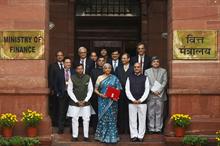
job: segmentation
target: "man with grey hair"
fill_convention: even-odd
[[[159,57],[153,55],[151,65],[153,66],[149,69],[145,70],[145,75],[149,78],[150,88],[150,93],[147,102],[148,110],[148,129],[151,135],[152,133],[159,134],[160,134],[162,130],[163,124],[163,120],[164,116],[163,115],[164,107],[164,103],[167,99],[166,91],[167,79],[167,73],[166,69],[160,67],[160,62]]]
[[[86,74],[90,74],[90,73],[94,66],[94,62],[88,57],[87,56],[87,48],[86,48],[82,46],[82,48],[81,46],[78,50],[78,55],[79,57],[75,60],[74,65],[75,66],[78,64],[82,64],[84,68],[83,73]]]

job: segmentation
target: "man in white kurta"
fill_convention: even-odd
[[[125,91],[128,98],[130,102],[129,105],[129,122],[131,142],[142,142],[143,140],[146,129],[146,121],[147,107],[146,100],[148,96],[149,92],[149,82],[147,77],[142,74],[142,70],[141,65],[140,63],[135,63],[134,66],[134,73],[130,75],[127,79],[125,87]],[[137,121],[137,117],[138,115],[138,119]],[[139,127],[136,126],[139,125]],[[138,120],[138,124],[137,122]]]
[[[72,141],[77,141],[78,139],[78,129],[79,125],[78,121],[79,117],[82,117],[83,121],[83,127],[84,137],[84,141],[88,141],[89,139],[89,124],[91,113],[91,107],[89,101],[92,95],[93,91],[93,85],[90,76],[83,74],[83,66],[84,65],[80,64],[76,66],[76,74],[73,75],[69,81],[67,90],[69,95],[71,99],[70,101],[68,110],[67,115],[68,117],[72,117]]]

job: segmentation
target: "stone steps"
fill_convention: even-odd
[[[55,134],[53,134],[52,139],[52,146],[102,146],[107,145],[104,143],[102,143],[95,141],[93,137],[91,135],[89,142],[84,142],[82,139],[82,137],[79,137],[79,141],[77,142],[71,142],[71,135],[66,133],[61,135]],[[135,142],[130,142],[130,140],[129,135],[120,135],[120,142],[119,142],[116,144],[107,144],[109,145],[125,146],[129,145],[130,146],[150,146],[166,146],[163,135],[148,135],[144,138],[144,142],[139,142],[133,143]]]

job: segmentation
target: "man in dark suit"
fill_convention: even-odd
[[[105,63],[105,58],[103,57],[99,57],[97,61],[97,68],[92,69],[91,73],[91,77],[93,84],[94,87],[96,82],[96,81],[98,77],[99,76],[103,74],[103,67]],[[91,101],[91,104],[96,113],[95,115],[92,115],[91,120],[91,124],[93,127],[94,131],[96,131],[97,122],[98,120],[98,114],[97,116],[98,110],[98,100],[97,100],[98,98],[96,94],[94,93],[90,101]]]
[[[58,100],[59,105],[58,108],[58,134],[63,134],[67,110],[68,107],[69,97],[67,92],[68,82],[71,76],[72,75],[74,74],[74,70],[71,67],[71,59],[67,57],[65,57],[64,60],[64,67],[61,71],[56,74],[55,81],[55,85],[54,90],[55,88],[55,94]]]
[[[97,67],[97,63],[96,63],[98,58],[97,53],[94,51],[93,50],[90,54],[90,58],[94,63],[94,67],[92,68],[96,68]]]
[[[138,55],[132,58],[131,61],[131,62],[133,65],[137,62],[141,64],[142,72],[143,75],[143,72],[147,69],[151,67],[151,57],[147,56],[146,53],[146,49],[144,44],[140,42],[141,43],[138,43],[137,47],[137,51]]]
[[[118,78],[122,86],[123,90],[122,90],[120,98],[118,102],[118,128],[120,133],[128,133],[129,131],[129,126],[128,109],[128,101],[125,92],[125,86],[127,78],[127,77],[131,75],[133,71],[133,67],[130,63],[130,55],[128,53],[124,53],[122,56],[121,61],[122,59],[122,65],[118,66],[116,70],[116,75]]]
[[[78,49],[78,53],[79,57],[74,63],[74,67],[75,66],[79,64],[82,64],[84,66],[84,70],[83,73],[85,74],[89,74],[90,76],[91,71],[94,67],[94,63],[88,56],[87,58],[87,53],[88,53],[86,48],[85,47],[81,47]]]
[[[62,51],[58,51],[56,54],[56,62],[49,65],[48,72],[48,85],[50,90],[49,103],[49,113],[51,117],[52,121],[52,125],[55,126],[59,125],[58,124],[57,121],[58,121],[57,117],[59,116],[57,116],[58,112],[57,110],[58,105],[58,101],[55,95],[54,96],[55,77],[58,72],[62,71],[63,67],[63,65],[64,53]]]
[[[122,64],[120,60],[120,55],[119,50],[115,49],[114,49],[111,54],[111,60],[110,58],[107,62],[112,65],[112,74],[115,74],[116,68]]]

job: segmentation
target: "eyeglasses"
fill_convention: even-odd
[[[81,54],[88,53],[86,52],[78,52]]]

